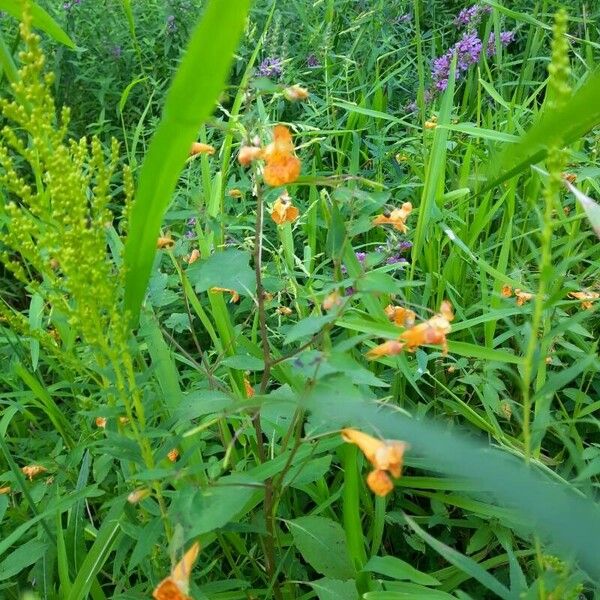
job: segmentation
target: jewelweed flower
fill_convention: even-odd
[[[294,85],[284,89],[283,93],[286,99],[293,102],[298,101],[302,101],[306,100],[309,96],[308,90],[298,85]]]
[[[47,471],[47,468],[40,465],[29,465],[28,466],[24,466],[21,470],[24,475],[32,482],[33,478],[39,474]]]
[[[262,149],[258,147],[254,146],[242,146],[239,151],[238,156],[238,161],[240,165],[245,167],[249,166],[252,162],[262,157]]]
[[[367,483],[373,492],[382,496],[386,495],[394,488],[386,472],[398,479],[402,473],[404,453],[408,446],[405,442],[394,440],[380,440],[353,428],[346,428],[341,431],[342,438],[345,442],[357,445],[375,469],[367,478]]]
[[[382,214],[377,216],[373,221],[373,225],[390,224],[394,226],[394,228],[406,234],[408,228],[405,223],[413,208],[411,202],[406,202],[399,208],[395,209],[390,212],[385,212]]]
[[[397,325],[402,326],[410,326],[414,325],[416,314],[415,312],[409,309],[399,306],[389,304],[385,309],[385,313],[387,317]]]
[[[251,398],[255,395],[255,391],[253,387],[247,377],[244,377],[244,381],[243,379],[245,391],[247,398]]]
[[[189,579],[193,566],[197,559],[200,550],[200,546],[199,542],[195,542],[184,555],[181,561],[173,567],[169,576],[160,582],[153,592],[153,596],[154,600],[193,600],[188,596],[189,586]]]
[[[517,304],[518,306],[522,306],[533,298],[533,294],[528,292],[525,292],[520,289],[515,289],[514,294],[517,299]]]
[[[562,178],[572,184],[576,182],[577,178],[577,175],[573,173],[562,173]]]
[[[231,189],[227,192],[229,197],[237,199],[242,198],[243,194],[239,189],[235,188],[234,188],[232,189]]]
[[[292,314],[293,310],[288,307],[284,306],[280,306],[277,310],[277,313],[283,316],[288,316]]]
[[[412,327],[406,330],[400,335],[399,340],[406,344],[407,351],[411,352],[421,345],[434,344],[440,344],[444,355],[448,353],[448,348],[446,336],[450,333],[451,329],[450,324],[454,317],[451,305],[448,301],[443,301],[441,305],[440,312],[435,315],[423,323]]]
[[[281,225],[295,221],[299,215],[299,209],[293,205],[289,195],[286,190],[283,194],[278,197],[273,206],[271,213],[271,217],[276,224]]]
[[[197,248],[193,249],[191,253],[186,259],[187,264],[190,265],[197,261],[201,256],[200,252]]]
[[[292,136],[288,128],[282,125],[278,125],[274,127],[274,140],[263,150],[263,157],[266,163],[263,176],[264,181],[269,185],[275,187],[294,182],[298,178],[301,168],[300,160],[294,155],[294,146],[292,140]]]
[[[580,292],[569,292],[568,296],[581,301],[581,308],[584,309],[588,309],[588,310],[593,308],[593,301],[600,299],[600,293],[596,292],[578,291]]]
[[[157,241],[157,248],[160,249],[169,249],[173,247],[175,242],[174,241],[171,237],[167,236],[160,236]]]
[[[513,292],[513,290],[511,286],[507,284],[503,286],[501,290],[501,294],[502,296],[507,298],[512,296]]]
[[[167,457],[169,461],[173,462],[177,461],[180,455],[179,451],[177,448],[173,448],[167,453]]]
[[[0,487],[0,495],[5,495],[11,493],[11,487],[9,486],[2,486],[4,487]]]
[[[106,418],[102,417],[96,417],[95,421],[95,425],[99,428],[103,428],[102,429],[106,428],[107,420]]]
[[[200,142],[194,142],[191,147],[189,153],[190,156],[193,156],[201,154],[212,155],[215,153],[215,149],[212,145]]]
[[[213,293],[223,292],[231,294],[231,298],[230,302],[233,303],[237,303],[240,299],[239,293],[235,290],[227,288],[219,287],[213,287],[209,289]]]
[[[370,360],[374,360],[381,357],[386,356],[391,356],[399,354],[404,350],[404,344],[396,340],[389,340],[375,347],[368,351],[366,356]]]
[[[335,307],[342,305],[342,299],[338,291],[334,291],[334,292],[328,295],[324,300],[322,305],[324,310],[328,311]]]
[[[130,504],[136,504],[148,497],[151,493],[149,489],[145,488],[141,488],[133,491],[128,495],[127,500]]]

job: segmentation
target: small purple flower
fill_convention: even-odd
[[[263,60],[259,66],[258,71],[259,75],[263,77],[273,78],[278,79],[282,75],[283,71],[283,67],[281,59],[274,57],[268,57]]]
[[[479,61],[483,44],[475,32],[466,32],[463,37],[442,56],[434,59],[432,66],[432,76],[434,84],[434,88],[438,91],[442,91],[446,89],[450,72],[450,68],[455,52],[457,56],[457,61],[455,73],[455,78],[458,79],[471,66]]]
[[[515,32],[511,31],[504,31],[500,33],[499,40],[501,45],[506,47],[507,46],[514,41],[515,36]],[[486,52],[488,57],[495,55],[496,51],[496,37],[493,32],[491,32],[488,41],[487,48]]]
[[[311,68],[316,68],[321,66],[315,54],[311,54],[307,57],[306,62],[308,67]]]
[[[191,217],[186,221],[186,225],[190,227],[194,227],[196,225],[196,221],[197,222],[195,217]]]
[[[345,294],[347,296],[351,296],[355,294],[356,292],[354,288],[352,287],[348,287],[347,289],[346,287]]]
[[[196,232],[192,229],[185,231],[184,237],[187,239],[192,239],[196,237]]]
[[[357,260],[362,264],[363,264],[367,256],[365,252],[356,252],[355,255]]]
[[[491,12],[491,6],[476,4],[468,8],[461,10],[454,20],[454,24],[460,27],[466,27],[473,28],[479,24],[484,14]]]
[[[401,263],[408,263],[407,259],[398,255],[393,255],[395,256],[391,256],[386,259],[386,264],[389,265]]]
[[[412,248],[413,244],[409,241],[401,241],[399,244],[399,251],[402,252],[408,251]]]

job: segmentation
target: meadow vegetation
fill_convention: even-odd
[[[487,598],[546,600],[597,598],[600,579],[600,419],[600,255],[600,165],[599,5],[586,1],[290,0],[68,0],[0,0],[0,194],[0,599],[187,600],[475,600]]]

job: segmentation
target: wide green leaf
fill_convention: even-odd
[[[140,309],[146,290],[156,249],[156,241],[164,214],[169,204],[180,173],[192,143],[196,138],[200,125],[211,115],[218,97],[223,88],[232,62],[233,56],[244,27],[251,0],[209,0],[202,18],[195,30],[168,93],[160,123],[155,132],[142,165],[130,221],[130,230],[125,247],[124,259],[126,270],[125,297],[125,307],[130,313],[133,325],[137,324]]]
[[[40,540],[32,539],[16,549],[5,559],[0,564],[0,581],[8,579],[16,575],[29,566],[33,564],[43,556],[46,552],[48,547],[47,543]]]
[[[31,3],[31,8],[32,22],[33,26],[43,31],[49,35],[56,41],[70,48],[75,48],[75,44],[67,34],[53,18],[41,7],[36,3]],[[17,19],[21,19],[23,12],[23,4],[22,0],[0,0],[0,9],[6,12]]]
[[[377,556],[373,556],[363,568],[363,570],[380,574],[398,580],[408,580],[420,584],[430,586],[440,585],[440,582],[435,578],[414,568],[413,566],[404,561],[392,556],[387,556],[381,557]]]
[[[255,272],[249,266],[250,257],[248,252],[235,249],[228,249],[210,256],[207,260],[196,261],[187,271],[187,276],[190,282],[194,285],[197,292],[203,292],[208,290],[212,287],[219,287],[234,290],[243,295],[254,293],[256,286]]]

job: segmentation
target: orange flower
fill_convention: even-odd
[[[197,249],[193,249],[191,253],[186,259],[187,264],[190,265],[197,261],[201,256],[200,251]]]
[[[253,146],[242,146],[239,151],[238,156],[238,161],[241,165],[245,167],[249,166],[252,162],[262,157],[263,152],[261,148]]]
[[[451,327],[450,323],[454,317],[450,303],[445,301],[441,305],[440,312],[423,323],[412,327],[403,332],[398,339],[406,343],[406,347],[409,352],[414,351],[417,347],[427,344],[438,344],[442,345],[443,354],[447,354],[448,350],[446,335],[451,332]]]
[[[294,154],[294,147],[291,134],[288,128],[282,125],[278,125],[274,127],[274,137],[273,142],[266,147],[263,152],[263,157],[266,163],[263,175],[264,182],[273,187],[279,186],[294,182],[299,176],[301,168],[300,160]]]
[[[292,222],[298,218],[299,214],[299,210],[292,203],[289,195],[286,190],[275,202],[271,213],[271,217],[276,224],[280,225]]]
[[[247,398],[251,398],[255,395],[255,391],[248,378],[244,377],[244,386]]]
[[[0,495],[3,495],[11,493],[11,487],[9,486],[3,486],[5,487],[0,487]]]
[[[236,291],[232,289],[225,288],[219,287],[213,287],[209,290],[214,293],[221,292],[231,293],[231,298],[230,302],[233,303],[237,303],[240,299],[239,293]]]
[[[594,292],[578,291],[580,292],[569,292],[568,296],[581,301],[581,309],[593,309],[593,301],[600,299],[600,293]]]
[[[515,297],[517,298],[517,304],[518,306],[522,306],[527,302],[532,299],[533,295],[532,293],[524,292],[520,289],[519,290],[518,288],[514,290]]]
[[[236,199],[242,198],[243,194],[240,189],[235,188],[228,190],[228,196],[229,196]]]
[[[411,202],[406,202],[399,208],[395,209],[390,212],[385,212],[382,214],[377,216],[373,221],[373,225],[390,224],[394,226],[394,228],[404,233],[407,233],[407,227],[405,223],[413,208]]]
[[[507,298],[512,296],[513,292],[512,287],[509,285],[505,284],[502,288],[501,290],[501,294],[502,296]]]
[[[193,156],[201,154],[213,155],[215,152],[215,148],[211,145],[199,142],[194,142],[190,149],[189,156]]]
[[[102,417],[97,417],[95,420],[95,424],[98,428],[102,428],[102,429],[106,428],[107,420],[106,418]]]
[[[369,487],[374,494],[383,497],[389,494],[394,489],[394,484],[385,470],[381,470],[375,469],[369,473],[366,480]]]
[[[174,244],[174,240],[171,237],[167,236],[162,236],[158,238],[157,243],[157,248],[160,249],[167,249],[172,248]]]
[[[437,121],[435,120],[429,120],[424,123],[424,127],[427,129],[435,129],[437,126]]]
[[[388,475],[388,471],[396,478],[400,477],[402,472],[404,453],[408,446],[405,442],[394,440],[380,440],[362,432],[351,428],[344,428],[341,433],[344,441],[357,445],[374,468],[367,478],[367,484],[374,493],[381,496],[387,495],[393,488],[393,484]]]
[[[24,466],[21,470],[26,477],[32,482],[33,478],[39,474],[47,471],[47,468],[39,465],[29,465],[28,466]]]
[[[404,344],[396,340],[389,340],[369,350],[366,355],[369,360],[373,360],[379,358],[383,356],[392,356],[401,353],[404,347]]]
[[[284,306],[280,306],[277,310],[277,311],[280,315],[287,316],[291,315],[293,312],[293,310],[288,307]]]
[[[176,462],[178,459],[180,454],[177,448],[173,448],[168,452],[167,457],[171,462]]]
[[[385,312],[387,316],[390,320],[395,322],[396,325],[403,326],[410,326],[414,325],[415,320],[416,316],[415,312],[409,309],[399,306],[395,306],[390,304],[385,308]]]
[[[324,310],[328,311],[335,307],[338,307],[342,305],[342,299],[338,291],[334,291],[334,292],[328,295],[324,300],[322,305]]]
[[[146,498],[151,494],[150,490],[146,488],[141,488],[143,489],[138,489],[133,491],[128,495],[127,500],[130,504],[136,504]]]
[[[572,184],[577,180],[577,175],[573,173],[562,173],[562,178]]]
[[[196,541],[184,555],[181,561],[172,568],[170,576],[160,582],[153,592],[153,598],[156,600],[192,600],[187,594],[189,590],[189,580],[192,569],[200,550],[200,543]]]
[[[308,90],[298,85],[294,85],[286,88],[283,93],[286,99],[290,101],[302,101],[307,99],[309,95]]]

